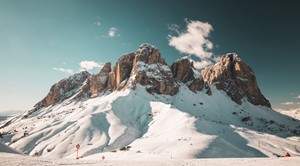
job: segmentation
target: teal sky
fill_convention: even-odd
[[[185,19],[210,23],[213,29],[208,39],[213,43],[214,47],[211,51],[215,57],[230,52],[236,52],[244,61],[250,65],[256,74],[258,83],[263,94],[271,101],[273,108],[300,108],[300,79],[299,68],[300,58],[299,54],[300,36],[300,14],[297,1],[288,0],[275,2],[268,0],[262,1],[218,0],[203,1],[199,0],[166,0],[155,0],[150,1],[136,0],[0,0],[0,97],[0,111],[11,110],[23,110],[31,108],[49,92],[50,86],[69,75],[57,69],[69,69],[75,72],[80,70],[79,63],[83,61],[94,61],[99,64],[107,62],[115,63],[120,56],[128,52],[134,52],[141,43],[150,43],[159,48],[164,57],[170,65],[174,60],[186,55],[179,52],[173,47],[169,46],[168,35],[174,33],[169,29],[170,25],[179,25],[181,33],[185,31],[187,24]],[[100,68],[94,68],[92,72],[97,72]]]

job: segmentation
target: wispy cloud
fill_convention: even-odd
[[[100,23],[101,18],[98,16],[96,17],[97,19],[95,23],[96,26],[99,27],[101,26],[101,21]]]
[[[300,102],[299,102],[288,101],[280,104],[285,105],[294,105],[298,104],[299,106]]]
[[[295,109],[291,108],[290,109],[278,108],[272,108],[276,111],[280,112],[287,111],[292,112],[296,111],[294,112],[300,111],[300,108],[293,108]]]
[[[168,29],[176,33],[176,35],[179,35],[180,33],[180,26],[176,24],[170,24],[169,26],[168,24]]]
[[[67,74],[71,74],[70,75],[75,73],[75,71],[71,69],[60,68],[54,67],[53,70],[62,72]]]
[[[212,63],[210,59],[213,55],[211,51],[213,48],[213,43],[208,39],[210,35],[210,33],[213,29],[211,25],[210,24],[206,22],[194,21],[190,21],[186,20],[187,26],[185,31],[180,32],[179,27],[177,24],[173,24],[169,25],[169,29],[177,34],[178,35],[173,35],[169,34],[169,45],[175,47],[175,49],[182,53],[186,54],[193,55],[201,59],[202,63],[198,63],[198,67],[199,67],[203,68],[204,64],[208,64],[207,65]]]
[[[300,99],[300,95],[294,98]]]
[[[204,59],[201,61],[193,61],[193,64],[196,69],[201,69],[207,66],[212,65],[212,62],[209,60]]]
[[[100,21],[96,21],[95,23],[99,28],[101,26],[101,22]]]
[[[71,75],[77,72],[84,71],[90,71],[96,68],[102,68],[104,65],[104,63],[100,62],[98,63],[94,61],[90,61],[84,60],[79,63],[79,71],[78,69],[76,70],[64,68],[58,67],[54,67],[53,70],[65,73]],[[67,63],[63,63],[64,65]]]
[[[94,61],[88,61],[84,60],[86,61],[81,61],[79,64],[81,72],[83,70],[89,71],[95,68],[99,68],[103,67],[103,63],[98,63]]]
[[[111,27],[108,32],[108,36],[112,38],[119,36],[119,34],[117,34],[118,29],[115,27]]]

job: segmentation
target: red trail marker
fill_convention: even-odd
[[[80,149],[80,144],[78,144],[76,145],[77,153],[76,159],[79,159],[78,155],[79,147]]]

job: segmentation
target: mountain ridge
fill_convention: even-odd
[[[4,141],[12,147],[26,154],[33,155],[73,158],[76,154],[74,146],[79,143],[81,144],[81,156],[89,158],[105,156],[114,159],[120,159],[120,156],[139,158],[185,158],[230,157],[270,157],[288,150],[292,155],[299,156],[297,148],[300,144],[297,140],[300,133],[300,121],[283,115],[272,110],[270,103],[260,92],[252,69],[238,58],[237,54],[229,54],[222,56],[220,62],[199,72],[195,70],[191,61],[185,58],[179,59],[169,66],[161,56],[157,48],[148,44],[142,44],[136,53],[128,53],[121,57],[113,68],[107,62],[98,74],[93,75],[83,72],[76,77],[72,76],[59,83],[53,85],[52,91],[32,110],[27,111],[20,115],[0,123],[0,131],[4,136]],[[49,97],[52,104],[46,102]],[[73,83],[72,86],[67,86],[69,82]]]
[[[108,61],[100,71],[100,72],[94,75],[87,74],[86,70],[77,74],[79,78],[81,74],[83,78],[79,81],[77,86],[82,86],[84,81],[88,82],[83,86],[81,91],[76,98],[90,97],[94,97],[103,92],[108,90],[111,91],[120,90],[125,87],[134,88],[136,84],[140,84],[146,87],[148,92],[151,93],[173,95],[178,92],[178,81],[188,85],[190,90],[194,92],[199,91],[211,84],[216,84],[217,88],[226,92],[236,103],[241,104],[241,100],[244,98],[255,105],[263,105],[268,107],[272,107],[270,103],[263,95],[260,91],[254,74],[251,68],[244,62],[235,53],[231,53],[223,55],[218,63],[205,68],[200,72],[195,69],[192,62],[187,58],[177,59],[170,67],[161,56],[159,50],[154,46],[150,44],[142,44],[139,48],[136,53],[128,53],[119,58],[114,67],[111,69],[111,63]],[[60,81],[52,86],[49,93],[45,98],[46,102],[42,101],[36,104],[36,108],[46,107],[52,104],[56,104],[62,101],[64,99],[58,99],[47,102],[48,98],[53,98],[53,93],[51,89],[60,84]],[[59,96],[62,91],[57,91],[55,95]],[[66,82],[61,82],[65,86]],[[247,80],[247,84],[245,85],[245,80]],[[70,87],[67,91],[71,89]]]

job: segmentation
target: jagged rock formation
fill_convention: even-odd
[[[135,55],[134,53],[130,53],[122,56],[117,62],[112,72],[110,73],[109,74],[108,88],[112,90],[112,91],[117,90],[119,90],[124,87],[127,81],[130,76],[131,71],[133,66],[133,61],[135,57]],[[124,81],[126,82],[123,82]]]
[[[134,60],[133,69],[131,75],[131,79],[133,79],[132,83],[133,85],[138,84],[145,86],[147,91],[152,94],[155,93],[159,94],[174,95],[179,91],[179,88],[175,82],[171,71],[170,68],[165,61],[161,56],[159,50],[153,46],[149,44],[144,44],[139,47]]]
[[[37,103],[34,110],[54,104],[58,103],[77,93],[74,99],[80,99],[86,97],[95,97],[102,92],[120,90],[124,88],[135,88],[137,84],[144,86],[149,94],[157,94],[174,95],[178,93],[181,83],[185,84],[191,91],[195,92],[204,90],[206,94],[211,95],[211,91],[209,85],[214,84],[218,90],[224,90],[230,98],[236,103],[241,104],[244,98],[255,105],[261,105],[271,107],[270,103],[261,93],[256,82],[255,76],[251,68],[238,57],[237,54],[227,54],[221,57],[219,62],[202,70],[201,74],[194,69],[193,62],[187,58],[183,58],[176,61],[170,67],[162,57],[158,49],[152,45],[148,44],[142,44],[136,52],[123,55],[116,63],[112,70],[111,63],[106,63],[99,73],[91,76],[88,72],[82,72],[63,80],[52,86],[49,93],[41,102]]]
[[[202,70],[201,74],[206,84],[213,84],[218,88],[216,89],[222,90],[226,92],[228,96],[230,96],[232,100],[239,104],[242,104],[242,99],[246,99],[250,102],[255,105],[260,105],[264,106],[271,107],[270,102],[262,95],[258,86],[256,82],[256,78],[251,68],[244,62],[239,58],[237,54],[233,53],[229,53],[221,57],[219,62],[217,64],[208,67]]]
[[[109,62],[107,63],[106,63],[98,74],[92,76],[89,80],[90,87],[89,88],[90,96],[96,96],[100,93],[107,88],[109,78],[109,74],[111,71],[111,63]]]
[[[174,78],[179,81],[187,85],[191,91],[195,92],[197,91],[201,91],[203,88],[204,84],[203,80],[200,75],[200,73],[196,70],[195,69],[193,65],[193,61],[192,63],[191,60],[185,57],[181,59],[174,62],[171,66],[171,68]]]
[[[62,101],[72,96],[80,91],[82,89],[80,89],[83,85],[85,81],[89,78],[90,74],[90,73],[86,71],[81,71],[83,72],[77,73],[67,78],[62,80],[55,84],[51,87],[50,91],[44,99],[36,104],[35,107],[36,108],[38,109],[43,107],[47,107],[51,105]]]

